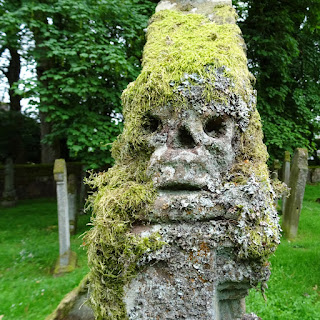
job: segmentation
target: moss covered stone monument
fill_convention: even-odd
[[[256,109],[256,94],[252,87],[253,76],[248,72],[244,41],[236,24],[236,14],[229,1],[199,0],[171,0],[160,2],[147,30],[147,40],[143,56],[143,69],[138,78],[123,92],[124,130],[113,145],[114,167],[107,172],[94,175],[89,182],[97,190],[89,200],[94,213],[92,220],[93,228],[85,235],[90,267],[90,302],[97,319],[172,319],[207,320],[257,319],[245,314],[244,298],[250,288],[261,284],[262,289],[270,274],[267,260],[279,243],[279,229],[277,213],[274,207],[274,193],[270,183],[266,164],[267,152],[262,140],[260,117]]]

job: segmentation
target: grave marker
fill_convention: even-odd
[[[70,174],[68,177],[68,202],[69,216],[70,234],[74,234],[76,233],[77,221],[77,180],[75,174]]]
[[[13,162],[11,158],[7,158],[6,161],[4,169],[4,190],[2,194],[1,206],[6,207],[12,207],[16,205],[17,199],[16,193],[14,185],[14,167]]]
[[[297,148],[293,156],[291,168],[290,173],[290,178],[289,182],[290,194],[289,198],[286,200],[286,204],[283,216],[282,228],[287,238],[292,239],[297,236],[299,220],[302,207],[303,200],[307,178],[308,172],[308,151],[305,149]]]
[[[258,319],[255,315],[245,315],[244,299],[250,288],[268,280],[270,273],[266,260],[274,251],[279,242],[280,233],[277,213],[273,205],[274,199],[266,164],[267,152],[264,144],[259,115],[256,108],[256,95],[251,84],[253,77],[249,72],[240,29],[235,25],[236,15],[230,1],[182,0],[160,1],[148,28],[142,72],[135,82],[131,83],[123,94],[125,123],[123,132],[112,146],[116,165],[107,172],[94,175],[89,183],[98,190],[90,199],[94,215],[93,227],[85,237],[90,268],[90,301],[98,319],[142,319],[146,320],[185,319],[217,320]]]
[[[54,168],[53,172],[56,183],[57,197],[58,220],[59,238],[59,258],[54,271],[54,274],[59,274],[72,271],[75,267],[76,258],[75,253],[71,252],[70,245],[70,238],[69,215],[68,193],[67,186],[67,173],[66,164],[64,159],[56,159],[54,164]]]
[[[290,173],[290,153],[289,151],[285,151],[285,153],[283,165],[283,172],[282,170],[283,175],[282,180],[287,186],[289,185]],[[282,197],[282,213],[284,213],[286,203],[288,194],[288,192],[284,192],[284,193]]]

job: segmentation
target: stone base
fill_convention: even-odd
[[[16,206],[17,202],[16,200],[5,200],[1,201],[1,206],[5,208],[8,208]]]
[[[47,316],[45,320],[94,320],[95,318],[92,310],[85,302],[87,298],[88,294],[88,290],[87,286],[88,284],[88,280],[86,276],[78,286],[66,295],[59,304],[57,308],[48,316]]]
[[[71,251],[70,251],[62,256],[60,256],[56,264],[53,272],[54,276],[59,276],[65,273],[68,273],[73,271],[76,267],[77,260],[77,256],[75,252]],[[63,262],[67,260],[69,262],[66,264]]]

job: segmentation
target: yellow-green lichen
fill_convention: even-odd
[[[277,247],[279,243],[279,239],[280,233],[279,225],[277,220],[271,220],[267,213],[262,218],[256,220],[254,225],[247,224],[244,231],[248,236],[248,245],[246,249],[246,255],[251,259],[255,259],[263,261],[266,261],[270,255],[274,252]]]
[[[210,20],[216,23],[217,24],[228,24],[235,23],[238,18],[238,16],[235,10],[230,6],[225,5],[215,6],[213,13],[212,11],[212,16],[210,16]],[[243,44],[244,46],[244,41]]]
[[[184,74],[197,74],[206,79],[214,80],[214,75],[208,67],[219,68],[224,68],[225,76],[231,79],[234,84],[234,92],[241,95],[246,102],[251,94],[250,80],[252,77],[248,70],[246,57],[239,27],[234,24],[228,24],[218,25],[202,15],[196,14],[184,14],[180,12],[166,10],[155,14],[149,27],[147,37],[148,41],[144,49],[143,60],[143,69],[136,81],[130,84],[123,94],[124,110],[125,115],[131,114],[132,109],[136,112],[138,106],[143,112],[170,102],[173,106],[182,105],[184,100],[182,96],[174,92]],[[212,84],[207,83],[205,93],[208,101],[217,96]]]
[[[128,163],[118,163],[107,172],[94,174],[88,179],[88,183],[98,190],[89,198],[88,205],[93,213],[92,223],[94,227],[85,235],[84,240],[87,247],[89,265],[91,270],[89,275],[90,285],[90,302],[97,319],[122,320],[127,318],[123,301],[123,287],[138,271],[137,262],[145,252],[155,250],[164,245],[159,241],[157,233],[147,238],[141,239],[130,232],[132,226],[137,216],[144,215],[148,205],[154,201],[156,193],[150,181],[145,174],[145,163],[138,158]]]
[[[248,127],[241,135],[240,147],[240,151],[237,157],[234,167],[232,168],[232,172],[235,177],[234,181],[238,183],[246,183],[247,179],[252,175],[254,175],[261,181],[267,181],[269,178],[269,173],[268,168],[266,163],[268,156],[267,149],[263,142],[263,136],[260,115],[256,109],[251,115]]]

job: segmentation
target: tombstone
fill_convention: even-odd
[[[56,183],[57,197],[58,218],[59,240],[59,258],[56,265],[54,270],[54,274],[58,275],[66,272],[70,272],[74,270],[76,262],[76,258],[75,253],[71,251],[70,244],[70,238],[69,215],[68,195],[67,184],[67,173],[66,164],[64,159],[56,159],[54,164],[54,168],[53,172]]]
[[[90,303],[98,319],[189,319],[216,320],[259,319],[254,315],[245,315],[245,298],[249,289],[267,281],[270,275],[267,259],[274,251],[279,243],[280,231],[277,213],[273,205],[274,197],[266,164],[267,152],[264,144],[259,115],[256,108],[256,96],[251,84],[253,78],[248,69],[241,32],[235,23],[236,14],[229,1],[160,1],[147,31],[147,41],[144,51],[143,69],[140,75],[122,94],[125,122],[124,130],[113,145],[114,167],[107,172],[93,175],[90,184],[96,190],[89,199],[93,211],[92,228],[84,238],[88,250],[90,289]]]
[[[84,207],[86,202],[87,194],[87,186],[85,182],[86,174],[85,166],[82,166],[81,171],[81,181],[79,197],[79,214],[84,214]]]
[[[297,236],[299,220],[301,211],[308,172],[308,151],[305,149],[297,148],[293,156],[289,182],[290,194],[289,198],[287,199],[285,209],[283,215],[282,230],[283,228],[284,233],[288,239],[293,239]]]
[[[289,185],[290,173],[290,153],[289,151],[285,151],[282,174],[283,174],[282,179],[282,180],[287,186]],[[288,193],[289,192],[285,191],[282,196],[282,213],[284,212],[287,199]]]
[[[6,207],[12,207],[16,205],[17,201],[16,191],[14,187],[14,167],[13,162],[11,158],[7,158],[6,161],[4,171],[4,190],[2,194],[1,206]]]
[[[275,159],[273,163],[273,170],[271,175],[271,179],[276,180],[278,180],[279,175],[279,171],[281,167],[280,162],[278,159]]]
[[[312,170],[311,171],[311,182],[314,183],[319,183],[320,181],[320,167],[317,167]]]
[[[68,191],[68,200],[69,218],[70,234],[74,235],[76,233],[77,223],[77,180],[75,174],[70,174],[68,177],[67,187]]]

